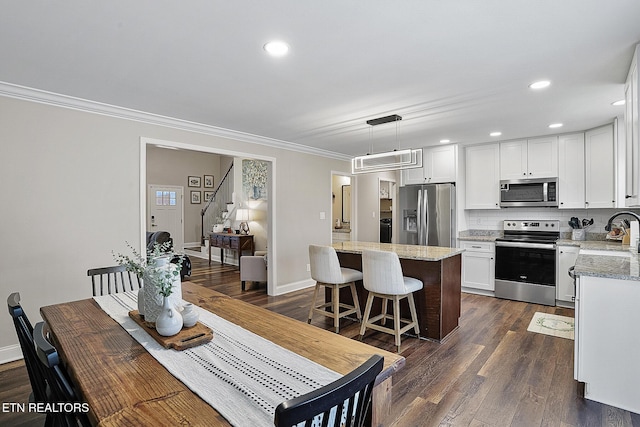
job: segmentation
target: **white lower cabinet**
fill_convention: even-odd
[[[568,307],[573,307],[574,305],[575,289],[573,280],[568,273],[569,268],[574,266],[580,249],[579,246],[557,246],[556,267],[556,295],[557,305]]]
[[[465,250],[462,254],[462,283],[461,285],[463,289],[487,295],[493,295],[495,287],[495,244],[491,242],[465,241],[461,240],[460,247]]]
[[[622,280],[591,276],[578,276],[576,291],[575,318],[575,340],[574,379],[585,383],[585,398],[640,414],[640,362],[640,342],[637,338],[640,334],[640,312],[638,308],[640,300],[640,282],[633,280]]]

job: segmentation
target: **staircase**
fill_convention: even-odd
[[[211,198],[205,201],[205,205],[201,212],[201,246],[205,246],[205,241],[213,230],[213,226],[222,222],[225,226],[230,226],[230,221],[236,209],[232,201],[233,197],[234,187],[232,170],[234,165],[232,163],[224,176],[215,190]]]

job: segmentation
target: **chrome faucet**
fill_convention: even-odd
[[[606,232],[611,230],[611,228],[613,219],[624,214],[632,216],[637,219],[640,224],[640,216],[637,214],[633,212],[629,211],[622,211],[617,213],[616,213],[612,216],[609,219],[607,224],[605,227]],[[638,244],[638,251],[640,254],[640,241]]]

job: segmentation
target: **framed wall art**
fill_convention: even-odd
[[[214,193],[214,191],[204,191],[204,202],[208,202],[210,200]]]
[[[188,176],[188,187],[195,187],[199,188],[201,185],[201,178],[198,176]]]
[[[191,191],[191,203],[194,204],[200,204],[201,202],[201,191]]]
[[[214,176],[212,175],[204,175],[204,187],[207,188],[213,188],[214,186]]]

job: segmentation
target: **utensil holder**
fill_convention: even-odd
[[[586,230],[584,229],[576,229],[572,230],[572,240],[577,241],[582,241],[586,240]]]

